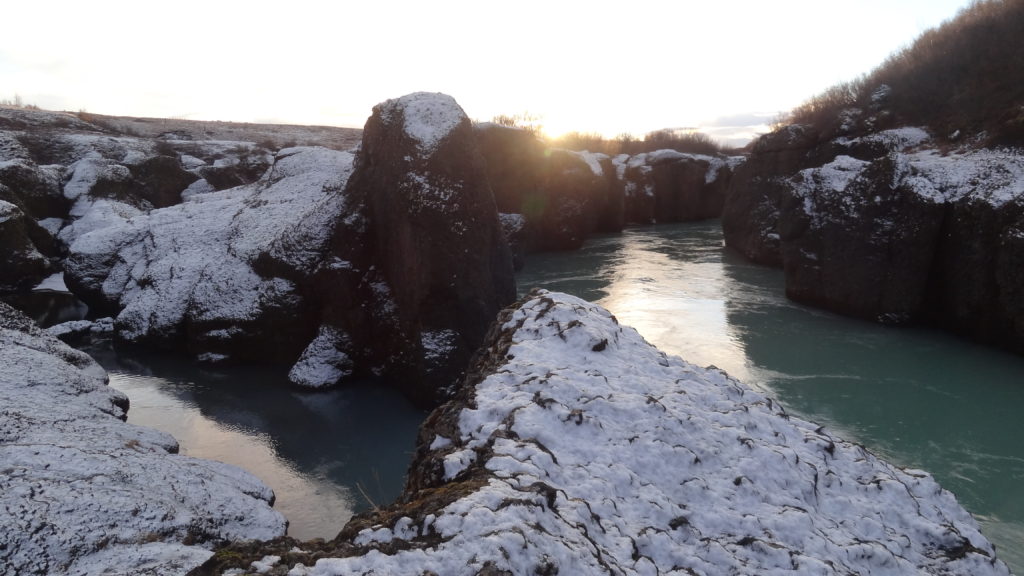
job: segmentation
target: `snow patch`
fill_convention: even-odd
[[[346,334],[331,326],[322,325],[316,337],[306,348],[299,359],[290,371],[288,377],[290,382],[304,387],[315,388],[321,388],[334,385],[344,378],[352,374],[353,363],[348,355],[340,350],[350,345],[350,340]]]
[[[63,274],[61,271],[53,274],[41,281],[38,285],[33,288],[33,291],[46,291],[66,293],[69,291],[64,281]]]
[[[397,114],[402,118],[404,131],[418,142],[421,152],[425,155],[430,155],[435,151],[439,143],[464,121],[468,121],[464,111],[451,96],[439,93],[418,92],[387,101],[379,105],[380,114],[387,123]]]

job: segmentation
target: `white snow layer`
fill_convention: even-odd
[[[943,155],[934,149],[914,150],[925,133],[916,127],[883,132],[876,137],[901,142],[889,156],[896,166],[893,181],[887,184],[894,189],[901,188],[935,203],[950,203],[964,200],[984,202],[998,208],[1009,202],[1018,201],[1024,198],[1024,155],[1012,150],[974,150]],[[865,203],[872,200],[848,192],[849,187],[858,180],[872,163],[841,155],[821,167],[802,170],[790,179],[794,194],[803,199],[804,212],[810,216],[814,225],[821,225],[825,217],[818,208],[818,203],[826,199],[841,207],[846,217],[855,218]],[[861,189],[872,193],[873,186],[865,186]]]
[[[352,168],[352,154],[320,148],[291,148],[280,151],[268,174],[253,184],[222,191],[194,195],[180,205],[132,215],[112,217],[105,210],[116,210],[125,205],[99,200],[72,226],[83,226],[94,214],[98,224],[71,244],[68,271],[101,287],[104,294],[120,303],[123,308],[116,319],[122,336],[130,340],[143,337],[155,330],[175,330],[186,317],[194,320],[242,322],[258,316],[263,301],[277,299],[292,291],[291,284],[283,279],[259,277],[250,264],[262,251],[287,259],[300,269],[316,261],[329,238],[335,218],[343,206],[342,190]]]
[[[5,574],[181,574],[209,558],[211,545],[222,539],[270,539],[285,534],[286,520],[270,507],[273,492],[249,473],[226,464],[176,455],[177,443],[168,434],[122,422],[124,395],[106,385],[106,373],[90,358],[17,319],[12,309],[0,304],[0,508],[0,564]]]
[[[459,104],[450,96],[440,93],[417,92],[395,99],[388,100],[378,105],[381,116],[388,123],[396,113],[401,115],[405,132],[418,141],[421,152],[425,155],[433,153],[439,143],[461,123],[469,120]]]
[[[298,385],[311,388],[320,388],[336,384],[343,378],[352,374],[353,364],[348,355],[342,352],[339,348],[348,344],[349,340],[346,334],[331,326],[325,325],[320,328],[318,335],[306,348],[299,359],[290,371],[288,377],[291,382]]]
[[[290,575],[391,574],[475,574],[487,563],[512,573],[609,574],[1010,574],[972,518],[928,473],[897,469],[857,445],[837,439],[817,425],[787,415],[778,404],[715,369],[702,369],[660,352],[602,308],[567,295],[540,292],[519,308],[504,328],[514,331],[506,362],[475,387],[475,406],[463,408],[459,420],[460,438],[431,444],[443,455],[445,477],[458,479],[466,469],[487,469],[486,483],[418,524],[407,518],[360,532],[357,544],[389,543],[385,550],[372,549],[359,557],[318,560],[314,567],[295,566]]]

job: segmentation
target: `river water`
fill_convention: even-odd
[[[373,381],[329,391],[305,392],[288,386],[284,370],[262,367],[208,368],[184,358],[99,347],[86,350],[110,373],[110,385],[130,396],[129,422],[169,432],[179,441],[181,454],[222,461],[247,469],[275,491],[275,506],[289,521],[288,535],[301,539],[333,538],[354,513],[390,503],[400,494],[415,445],[418,428],[425,415],[391,388]]]
[[[860,443],[898,465],[928,470],[973,514],[1013,572],[1024,575],[1024,371],[1024,358],[990,349],[930,330],[893,328],[845,318],[792,303],[785,298],[782,271],[753,265],[725,248],[719,221],[631,228],[621,234],[591,238],[580,251],[531,255],[517,278],[521,295],[535,286],[573,294],[607,307],[622,323],[635,327],[647,340],[664,351],[701,366],[713,365],[780,400],[789,412],[827,426],[837,436]]]

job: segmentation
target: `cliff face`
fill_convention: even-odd
[[[689,221],[720,217],[722,212],[727,184],[735,167],[742,163],[740,159],[680,153],[670,150],[612,157],[604,154],[549,148],[529,131],[492,124],[477,125],[476,134],[500,213],[521,215],[523,228],[518,231],[524,251],[565,250],[579,248],[590,234],[619,232],[627,224],[644,224]]]
[[[785,270],[787,295],[793,299],[845,314],[890,323],[927,322],[988,343],[1024,352],[1020,295],[1024,290],[1017,264],[1019,232],[1024,224],[1024,156],[1011,150],[960,149],[942,153],[926,131],[916,128],[904,128],[816,143],[809,128],[793,126],[763,138],[732,182],[723,218],[727,244],[758,262],[780,266]]]
[[[345,354],[390,373],[412,398],[429,403],[443,397],[442,391],[453,384],[480,343],[493,316],[516,297],[512,260],[470,121],[456,101],[447,95],[418,93],[379,104],[365,126],[363,143],[344,193],[348,201],[331,240],[327,264],[318,272],[317,289],[326,305],[323,324],[343,334]]]
[[[423,425],[404,495],[395,505],[354,519],[333,542],[303,544],[288,540],[257,546],[236,546],[217,555],[194,574],[220,574],[229,567],[254,568],[253,560],[268,564],[269,573],[300,575],[407,573],[414,574],[715,573],[734,572],[1008,574],[970,515],[925,472],[897,469],[856,445],[837,439],[816,425],[789,416],[771,400],[718,371],[702,369],[659,352],[605,310],[570,296],[540,291],[501,313],[453,400],[436,410]]]

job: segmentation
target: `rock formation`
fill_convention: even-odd
[[[758,262],[777,265],[785,269],[787,295],[793,299],[845,314],[888,323],[926,322],[983,341],[1024,353],[1024,320],[1020,297],[1024,290],[1017,249],[1024,222],[1024,158],[1016,152],[965,148],[951,153],[940,153],[926,131],[918,128],[901,128],[817,143],[811,130],[793,125],[759,140],[749,161],[737,171],[722,220],[727,244]]]
[[[7,574],[33,575],[94,574],[181,574],[208,559],[211,548],[228,540],[267,539],[284,535],[286,520],[271,508],[273,492],[249,473],[226,464],[177,455],[177,442],[166,434],[123,422],[129,399],[106,385],[106,374],[92,359],[39,331],[29,319],[0,302],[0,468],[0,564]]]
[[[304,386],[328,386],[355,375],[384,375],[402,384],[411,397],[428,404],[456,379],[496,311],[515,298],[511,259],[469,120],[450,96],[415,94],[379,105],[368,122],[359,156],[320,148],[291,148],[280,151],[262,177],[250,184],[221,191],[190,186],[184,203],[146,211],[97,191],[110,189],[124,171],[107,159],[87,158],[77,163],[66,189],[84,208],[80,217],[60,234],[71,243],[66,272],[68,286],[96,310],[114,315],[117,334],[122,340],[188,351],[206,360],[294,362],[291,381]]]
[[[392,375],[408,395],[421,402],[435,401],[442,390],[451,386],[480,342],[493,315],[516,297],[511,258],[469,119],[452,97],[440,94],[416,93],[377,105],[365,127],[363,142],[346,188],[347,204],[331,243],[331,254],[317,281],[325,301],[324,326],[334,327],[342,353],[379,373]]]
[[[619,232],[627,224],[647,224],[716,218],[721,215],[727,185],[733,169],[742,160],[681,153],[668,150],[612,158],[604,154],[548,148],[530,131],[483,122],[475,128],[500,213],[521,215],[524,226],[516,229],[524,252],[577,249],[590,234]]]
[[[38,249],[34,239],[47,237],[48,233],[37,225],[35,221],[27,217],[16,205],[0,199],[0,246],[3,250],[0,254],[0,290],[9,291],[32,288],[50,273],[51,263]]]
[[[265,545],[229,547],[192,574],[220,574],[227,568],[255,569],[258,561],[269,570],[299,576],[346,574],[478,574],[819,573],[1010,574],[969,514],[925,472],[894,467],[859,446],[839,440],[819,426],[787,415],[777,403],[714,369],[702,369],[658,351],[605,310],[574,297],[540,291],[501,313],[455,397],[430,415],[423,426],[404,495],[392,506],[357,517],[330,543],[297,543],[287,539]]]

